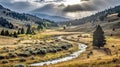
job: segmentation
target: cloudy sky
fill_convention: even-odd
[[[112,7],[117,6],[115,5],[120,5],[120,0],[0,0],[0,4],[14,11],[20,12],[31,13],[40,13],[52,15],[65,17],[68,18],[76,19],[79,18],[86,16],[91,15],[91,14],[96,12],[99,11]]]

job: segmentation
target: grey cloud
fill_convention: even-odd
[[[18,12],[26,12],[32,9],[34,9],[35,6],[31,4],[31,3],[26,1],[26,2],[21,1],[19,2],[14,2],[14,0],[2,0],[4,1],[0,1],[0,5],[1,4],[5,7]]]
[[[80,5],[78,4],[76,5],[70,5],[64,8],[63,11],[67,12],[71,12],[82,11],[90,11],[97,10],[96,6],[87,4]]]
[[[48,2],[43,4],[43,2],[38,2],[41,0],[33,0],[30,3],[31,0],[28,1],[30,2],[25,1],[14,2],[14,0],[0,0],[0,4],[1,4],[7,8],[12,9],[10,10],[14,10],[18,12],[27,12],[27,14],[30,10],[30,12],[41,13],[50,14],[54,15],[67,17],[67,16],[71,17],[75,16],[76,17],[83,16],[84,13],[85,15],[88,11],[88,14],[94,12],[95,12],[106,9],[107,8],[114,7],[112,6],[120,5],[120,0],[81,0],[81,4],[71,5],[67,6],[61,3],[65,0],[52,0],[55,2]],[[39,1],[36,3],[42,5],[36,8],[36,4],[34,3],[33,2],[34,1]],[[44,0],[46,1],[48,0]],[[79,16],[76,16],[77,15]]]
[[[46,4],[48,5],[44,5],[44,6],[32,11],[32,12],[36,13],[40,12],[38,13],[42,12],[40,13],[53,14],[56,15],[54,14],[58,15],[62,15],[61,16],[65,14],[62,12],[62,10],[64,6],[65,5],[60,4],[62,5],[52,4]]]
[[[62,10],[66,12],[70,12],[83,11],[97,11],[101,10],[112,7],[113,6],[118,5],[120,2],[120,0],[81,0],[82,3],[81,4],[73,5],[69,5]]]

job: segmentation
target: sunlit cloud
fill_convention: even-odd
[[[0,4],[1,4],[6,7],[12,10],[19,12],[25,12],[27,13],[32,12],[43,13],[53,15],[59,16],[63,16],[69,18],[76,19],[74,18],[79,18],[89,15],[98,11],[99,11],[110,8],[111,7],[113,7],[117,5],[120,5],[120,0],[0,0]]]

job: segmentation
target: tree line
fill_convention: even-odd
[[[4,30],[4,28],[1,32],[0,35],[4,36],[8,36],[17,38],[19,36],[17,35],[23,34],[27,34],[25,35],[31,34],[35,34],[35,29],[31,28],[31,25],[27,25],[27,29],[26,31],[23,27],[20,29],[17,30],[19,31],[9,32],[8,30]]]
[[[5,36],[13,37],[17,38],[18,36],[17,37],[17,32],[13,31],[15,32],[11,33],[7,30],[5,30],[3,29],[0,34],[0,35]]]

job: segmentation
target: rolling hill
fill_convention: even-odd
[[[30,13],[44,19],[46,19],[56,22],[60,22],[69,21],[71,19],[63,17],[59,16],[53,16],[45,14],[39,13]]]
[[[101,25],[104,30],[105,30],[106,34],[110,35],[114,34],[115,35],[120,35],[120,31],[119,33],[120,29],[120,15],[119,17],[120,13],[120,6],[115,6],[117,7],[112,8],[102,11],[90,16],[82,18],[83,19],[78,19],[71,21],[66,22],[62,23],[65,24],[69,26],[71,24],[72,25],[77,27],[75,27],[71,28],[73,27],[67,27],[69,28],[65,31],[76,31],[89,32],[93,32],[95,29],[96,25],[99,25],[97,24]]]
[[[88,23],[88,22],[95,23],[99,21],[105,21],[107,17],[108,20],[107,16],[111,14],[120,13],[120,6],[116,6],[116,7],[104,10],[105,11],[97,12],[97,13],[90,16],[84,17],[80,19],[78,19],[71,21],[66,22],[65,24],[67,24],[71,23],[73,25],[78,25]],[[64,22],[63,21],[63,23],[64,23]]]
[[[32,25],[36,24],[43,25],[43,27],[45,23],[51,24],[52,26],[52,24],[55,25],[54,22],[48,20],[42,19],[32,15],[23,13],[19,13],[9,10],[11,9],[4,8],[1,4],[0,6],[0,26],[1,28],[5,28],[14,29],[19,28],[23,26],[25,26],[29,24]]]

